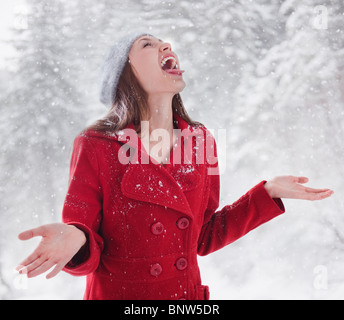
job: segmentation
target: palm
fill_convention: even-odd
[[[272,197],[277,198],[290,198],[294,199],[315,200],[319,200],[324,199],[328,197],[333,194],[333,191],[327,188],[325,189],[316,189],[303,186],[302,184],[306,183],[309,179],[305,177],[285,176],[279,176],[272,179],[266,183],[267,190],[271,190]]]
[[[61,223],[53,223],[29,230],[23,232],[19,235],[19,239],[23,240],[27,240],[40,235],[42,238],[38,246],[31,255],[30,255],[16,268],[22,272],[27,272],[29,276],[36,276],[46,271],[55,265],[55,267],[53,271],[47,275],[47,279],[56,275],[64,266],[78,251],[85,241],[85,237],[83,232],[72,226]]]
[[[73,251],[74,247],[71,237],[66,236],[66,225],[59,223],[54,224],[45,225],[41,240],[36,250],[39,252],[49,250],[51,256],[61,256],[65,255],[64,250],[61,250],[64,246],[69,245],[71,250],[70,250],[73,254],[68,255],[66,258],[70,258],[79,250],[77,245]]]

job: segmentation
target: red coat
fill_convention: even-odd
[[[219,204],[219,179],[217,162],[216,145],[213,137],[205,127],[195,128],[190,126],[175,113],[174,117],[183,136],[171,153],[170,164],[162,166],[147,154],[137,135],[126,139],[125,130],[116,135],[107,135],[91,131],[85,131],[75,138],[70,170],[70,183],[63,210],[63,222],[77,226],[87,234],[87,243],[65,267],[64,271],[77,276],[87,275],[87,284],[84,299],[153,299],[209,299],[209,287],[202,284],[196,255],[204,256],[221,248],[236,240],[263,223],[284,212],[284,207],[281,199],[271,199],[264,187],[265,180],[260,182],[232,205],[228,205],[217,211]],[[206,162],[196,161],[196,150],[205,149],[207,144],[213,152]],[[185,150],[192,150],[192,162],[183,161],[179,164],[172,164],[172,159],[184,159]],[[132,162],[122,161],[129,155]],[[149,159],[149,164],[143,163],[142,159]],[[132,122],[126,129],[134,129]],[[195,146],[196,141],[206,143]],[[192,142],[194,147],[189,148]]]

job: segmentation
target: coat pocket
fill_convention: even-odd
[[[196,299],[199,300],[209,300],[210,296],[209,287],[205,285],[197,285],[196,288]]]

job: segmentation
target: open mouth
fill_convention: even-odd
[[[169,56],[165,56],[161,62],[161,68],[166,72],[170,74],[178,75],[182,75],[183,72],[184,74],[184,70],[180,70],[175,57],[171,55],[167,55]]]

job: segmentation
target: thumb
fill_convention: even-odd
[[[41,226],[36,228],[27,230],[19,234],[18,237],[21,240],[28,240],[34,237],[41,236],[45,235],[44,234],[44,226]]]
[[[295,182],[302,184],[306,183],[310,180],[306,177],[302,177],[301,175],[301,177],[297,177],[297,181]]]

